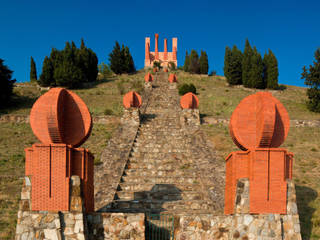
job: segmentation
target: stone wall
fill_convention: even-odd
[[[237,213],[233,215],[223,215],[219,216],[211,214],[192,216],[182,215],[175,217],[175,239],[179,240],[196,239],[246,239],[248,240],[261,239],[301,240],[299,217],[297,210],[295,189],[294,184],[291,180],[288,180],[287,205],[287,215],[273,214],[258,214],[260,215],[247,214],[249,211],[249,179],[239,179],[237,186],[237,192],[235,208]]]
[[[84,221],[83,204],[80,194],[80,178],[77,176],[72,176],[71,205],[71,211],[54,212],[42,211],[31,211],[31,183],[29,177],[25,177],[21,194],[21,200],[19,206],[18,217],[16,231],[16,240],[48,239],[53,240],[71,239],[76,240],[84,240],[86,235],[86,221]]]
[[[145,215],[142,213],[134,214],[136,213],[95,213],[87,215],[88,227],[89,231],[88,235],[90,240],[118,239],[143,240],[145,239]]]
[[[95,167],[94,171],[95,175],[94,181],[95,195],[95,208],[97,211],[104,212],[108,210],[113,199],[122,175],[132,150],[134,142],[136,138],[141,118],[145,112],[149,102],[149,98],[152,91],[152,87],[151,89],[145,89],[142,95],[142,104],[140,109],[125,109],[121,119],[121,123],[117,130],[115,131],[101,155],[101,162],[103,163]]]

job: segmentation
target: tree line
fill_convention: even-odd
[[[188,51],[186,51],[186,54],[183,69],[186,72],[197,74],[208,74],[209,66],[207,53],[206,52],[201,50],[200,59],[196,50],[192,49],[189,56]]]
[[[279,89],[278,80],[278,62],[273,52],[269,49],[268,53],[265,53],[263,59],[256,47],[252,48],[247,38],[246,40],[245,47],[243,53],[234,45],[232,49],[227,46],[225,51],[224,66],[224,74],[227,80],[230,85],[239,85],[243,84],[245,87],[263,89],[267,88],[272,89]]]

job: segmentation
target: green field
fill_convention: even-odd
[[[316,127],[291,127],[288,137],[283,147],[294,153],[294,180],[296,184],[297,198],[303,236],[304,239],[320,239],[320,129]],[[23,123],[0,123],[0,235],[0,239],[13,239],[15,230],[15,224],[22,180],[24,173],[24,148],[29,147],[38,140],[33,135],[29,124]],[[230,118],[232,112],[241,99],[257,91],[240,87],[228,87],[224,77],[216,76],[192,75],[181,71],[177,72],[179,84],[186,83],[192,83],[196,86],[200,103],[200,110],[201,116],[220,118]],[[142,70],[136,74],[116,76],[96,82],[86,89],[73,90],[86,102],[93,116],[114,115],[118,120],[122,113],[122,95],[130,90],[143,91],[144,73]],[[305,104],[306,99],[306,88],[288,86],[285,91],[271,91],[273,95],[281,101],[287,109],[291,119],[312,120],[320,120],[320,115],[308,111]],[[15,88],[14,106],[1,110],[1,114],[11,114],[28,115],[35,100],[46,91],[32,84],[26,83]],[[220,124],[213,125],[203,125],[201,129],[206,132],[216,149],[221,161],[232,151],[237,149],[230,138],[228,126]],[[99,163],[100,155],[112,133],[117,126],[117,122],[109,125],[95,124],[91,136],[83,146],[91,150],[95,157],[95,162]]]

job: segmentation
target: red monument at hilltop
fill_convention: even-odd
[[[249,198],[250,204],[250,213],[258,214],[265,213],[271,213],[286,214],[287,194],[287,179],[292,179],[292,169],[293,153],[288,153],[286,149],[278,148],[284,141],[288,135],[290,121],[287,111],[281,103],[269,93],[265,92],[259,92],[243,99],[234,111],[230,120],[230,134],[234,142],[242,151],[232,152],[226,159],[226,178],[225,201],[225,214],[233,214],[234,211],[237,183],[240,178],[249,178],[250,192]]]
[[[177,67],[177,38],[172,38],[172,52],[168,52],[167,49],[168,48],[167,39],[164,39],[164,52],[159,52],[158,47],[158,39],[159,35],[155,33],[155,50],[154,52],[150,52],[150,37],[146,37],[145,40],[145,68],[149,67],[153,67],[153,65],[154,61],[158,61],[161,62],[161,66],[167,67],[169,63],[169,62],[173,62]]]

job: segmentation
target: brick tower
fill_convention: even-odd
[[[287,111],[281,103],[269,93],[265,92],[260,92],[249,96],[242,100],[233,113],[230,122],[230,133],[234,142],[242,151],[232,152],[226,159],[226,178],[225,201],[225,214],[234,214],[236,190],[238,180],[242,178],[248,178],[250,183],[250,213],[256,214],[271,213],[286,214],[287,194],[287,179],[291,179],[292,175],[292,168],[293,154],[282,148],[278,148],[284,141],[288,134],[290,121]]]
[[[94,210],[93,187],[93,155],[86,149],[77,147],[84,143],[90,134],[92,127],[92,120],[88,109],[84,102],[75,94],[68,90],[61,88],[53,88],[38,99],[32,107],[30,115],[30,124],[34,133],[41,143],[35,144],[30,148],[25,149],[26,155],[25,172],[26,176],[31,176],[32,191],[31,192],[31,209],[34,211],[69,211],[70,205],[70,179],[72,175],[76,175],[80,177],[82,184],[82,191],[84,198],[86,212]]]

